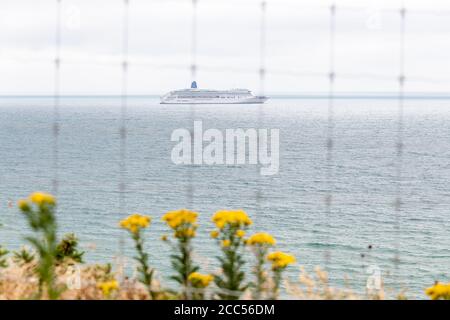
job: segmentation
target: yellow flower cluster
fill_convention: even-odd
[[[248,226],[252,224],[252,221],[243,210],[220,210],[215,213],[212,220],[216,225],[217,228],[222,229],[227,225],[237,227]]]
[[[23,199],[18,201],[18,207],[23,211],[31,210],[30,209],[30,204],[32,203],[39,206],[44,205],[48,205],[53,206],[56,204],[56,200],[54,196],[53,195],[41,192],[34,192],[27,198],[29,199]]]
[[[432,300],[440,300],[438,299],[450,300],[450,283],[447,284],[437,283],[431,287],[427,288],[425,292]]]
[[[121,227],[128,230],[132,233],[136,233],[141,229],[148,227],[150,223],[151,219],[149,216],[146,216],[135,213],[120,222],[120,227]]]
[[[273,252],[269,254],[268,253],[267,260],[271,262],[272,262],[272,268],[273,270],[282,269],[295,262],[296,260],[294,256],[280,251],[276,251],[278,252]]]
[[[247,239],[247,244],[250,245],[275,245],[276,241],[275,240],[270,234],[261,232],[263,233],[257,233],[253,235]]]
[[[194,287],[199,288],[203,288],[207,287],[212,280],[213,280],[213,276],[209,274],[201,274],[197,272],[193,272],[188,276],[188,280]]]
[[[166,222],[169,226],[170,228],[175,229],[184,224],[194,224],[196,223],[198,214],[195,212],[185,209],[179,209],[181,210],[171,211],[167,212],[162,218],[162,220]]]
[[[198,213],[185,209],[179,209],[181,210],[171,211],[167,212],[161,219],[166,222],[169,227],[175,231],[174,236],[177,238],[190,238],[195,237],[197,225],[196,225]]]
[[[102,292],[105,297],[109,297],[112,292],[112,291],[117,290],[119,289],[119,285],[117,281],[115,280],[110,280],[112,281],[102,282],[97,284],[97,286]]]

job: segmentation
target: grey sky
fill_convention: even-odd
[[[266,65],[268,70],[266,86],[267,93],[288,93],[323,92],[327,90],[326,74],[329,67],[329,1],[307,0],[269,0],[267,7]],[[399,72],[399,39],[400,21],[398,9],[402,1],[338,0],[336,50],[337,92],[391,92],[397,89],[396,78]],[[186,87],[190,84],[191,20],[192,8],[190,0],[130,0],[130,94],[161,94],[172,89]],[[119,94],[121,81],[121,54],[122,0],[63,0],[62,67],[62,93],[67,94]],[[198,39],[197,62],[199,66],[197,80],[200,87],[217,88],[244,87],[258,92],[259,45],[260,1],[246,0],[198,0]],[[0,0],[0,94],[47,94],[52,92],[53,84],[54,31],[56,0]],[[406,58],[407,90],[413,92],[449,92],[450,80],[450,64],[448,60],[450,49],[450,1],[404,0],[407,10]]]

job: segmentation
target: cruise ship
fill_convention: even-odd
[[[256,96],[252,94],[250,90],[244,89],[217,90],[201,89],[197,88],[197,82],[193,81],[190,89],[183,89],[172,91],[161,97],[161,104],[261,104],[268,100],[268,97],[264,96]]]

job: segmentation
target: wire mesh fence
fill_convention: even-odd
[[[199,72],[203,71],[216,73],[229,72],[240,74],[253,74],[258,78],[260,96],[268,92],[267,79],[274,76],[284,76],[298,78],[320,78],[328,83],[328,88],[325,92],[328,106],[327,113],[327,129],[324,135],[324,146],[323,151],[326,158],[326,175],[327,187],[324,195],[323,206],[329,224],[335,209],[335,170],[334,147],[336,145],[334,107],[336,96],[336,87],[339,81],[350,79],[358,81],[374,80],[383,82],[398,83],[397,108],[397,135],[392,157],[395,162],[396,174],[395,179],[396,191],[392,213],[395,217],[396,240],[393,261],[396,270],[401,260],[401,243],[399,235],[402,231],[401,211],[403,202],[407,201],[402,193],[403,154],[406,147],[404,143],[404,128],[405,86],[411,82],[433,84],[450,84],[450,78],[408,74],[406,64],[408,46],[406,42],[408,32],[407,23],[409,15],[446,17],[450,15],[450,11],[427,9],[410,9],[404,4],[400,4],[398,8],[378,9],[378,13],[398,14],[398,48],[389,48],[399,58],[398,75],[362,70],[340,72],[338,66],[340,61],[336,59],[336,49],[346,44],[339,42],[339,16],[341,12],[353,12],[363,15],[367,7],[341,5],[335,0],[328,5],[307,5],[293,1],[231,1],[236,10],[243,6],[253,8],[254,15],[259,16],[257,29],[260,34],[254,36],[259,39],[259,57],[255,57],[259,62],[258,68],[239,65],[224,66],[204,64],[198,54],[199,40],[198,20],[202,18],[200,8],[203,1],[197,0],[183,1],[179,0],[163,1],[154,1],[158,3],[182,3],[191,7],[185,12],[191,19],[189,44],[190,48],[188,63],[169,62],[164,64],[153,61],[151,55],[134,60],[130,57],[129,38],[133,36],[129,25],[133,23],[132,6],[140,0],[120,0],[124,3],[117,21],[121,21],[121,57],[107,59],[90,55],[88,59],[69,57],[64,57],[61,50],[64,46],[64,40],[62,36],[63,21],[61,8],[66,0],[55,0],[54,51],[53,67],[54,71],[53,110],[53,123],[51,128],[53,136],[53,173],[52,184],[54,193],[58,195],[60,165],[59,161],[59,147],[61,83],[66,80],[61,72],[61,65],[97,65],[120,66],[121,70],[120,88],[120,118],[118,131],[120,136],[118,179],[118,210],[121,215],[125,215],[127,211],[127,183],[129,179],[127,175],[127,138],[128,126],[127,115],[130,80],[130,67],[146,67],[163,70],[172,69],[190,71],[191,79],[195,80]],[[308,9],[321,15],[327,15],[327,22],[322,19],[320,23],[328,24],[328,49],[326,65],[328,70],[313,70],[292,68],[284,69],[270,66],[270,43],[267,39],[270,28],[269,13],[278,8],[290,10],[304,10]],[[186,186],[186,206],[194,207],[196,194],[195,189],[196,179],[191,167],[186,168],[189,182]],[[42,58],[2,56],[3,60],[32,62],[51,66],[51,62]],[[255,194],[256,211],[255,218],[262,209],[261,202],[264,196],[261,186],[257,183]],[[324,251],[324,262],[327,267],[332,261],[331,253],[328,247]],[[255,127],[261,127],[264,105],[258,107],[258,116]],[[196,107],[191,104],[189,117],[194,122],[196,115]],[[118,252],[123,255],[124,240],[120,237]],[[218,0],[213,3],[221,4]]]

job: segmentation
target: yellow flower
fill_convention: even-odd
[[[186,224],[190,224],[195,226],[197,221],[198,213],[185,209],[179,209],[181,210],[171,211],[167,212],[162,218],[162,221],[164,221],[168,224],[170,228],[175,229],[176,229],[181,226]]]
[[[211,238],[215,238],[214,239],[218,237],[219,236],[219,232],[216,230],[214,230],[210,232],[210,233]]]
[[[243,238],[245,235],[245,231],[243,230],[237,230],[236,232],[236,236],[240,238]]]
[[[241,227],[248,226],[252,224],[252,220],[248,216],[243,210],[219,210],[213,216],[212,220],[216,225],[217,228],[222,229],[228,225],[235,227]]]
[[[28,201],[24,199],[18,201],[18,205],[19,209],[23,211],[27,211],[30,210],[30,205]]]
[[[224,220],[219,220],[215,222],[217,228],[222,229],[223,229],[226,223]]]
[[[225,247],[229,247],[231,243],[231,241],[227,239],[222,241],[222,246]]]
[[[110,280],[112,281],[102,282],[97,284],[97,286],[102,292],[105,297],[109,297],[112,291],[117,290],[119,289],[119,285],[117,281],[115,280]]]
[[[270,234],[266,233],[257,233],[253,235],[247,240],[247,244],[250,245],[271,245],[269,246],[275,245],[276,241],[275,240]]]
[[[151,219],[149,216],[146,216],[135,213],[120,222],[120,226],[125,229],[129,230],[132,233],[136,233],[141,229],[146,228],[149,226]]]
[[[446,284],[443,284],[438,282],[434,285],[433,286],[426,289],[425,292],[432,300],[440,300],[438,299],[450,300],[450,283]]]
[[[197,221],[198,213],[185,209],[179,209],[181,210],[171,211],[167,212],[162,218],[162,221],[165,221],[170,228],[174,230],[174,238],[192,238],[196,236]]]
[[[193,272],[188,276],[188,280],[194,287],[199,288],[203,288],[207,287],[212,280],[213,280],[213,276],[209,274],[201,274],[197,272]]]
[[[37,205],[55,205],[56,203],[55,197],[53,195],[41,192],[34,192],[36,193],[32,193],[29,197],[29,201]]]
[[[295,262],[296,260],[294,256],[280,251],[276,251],[278,252],[273,252],[268,255],[267,258],[268,261],[272,262],[272,269],[275,270],[282,269]]]

